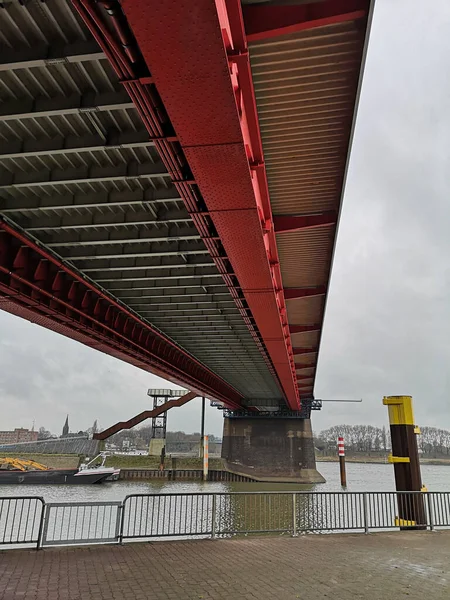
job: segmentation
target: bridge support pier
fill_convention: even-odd
[[[322,483],[326,481],[316,469],[314,446],[310,419],[293,416],[274,416],[246,413],[244,416],[238,412],[234,414],[230,412],[224,419],[222,454],[227,470],[237,474],[249,476],[259,481],[270,482],[302,483],[307,484]]]

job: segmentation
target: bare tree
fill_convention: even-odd
[[[336,451],[337,438],[342,435],[345,440],[345,444],[347,452],[357,452],[364,453],[387,451],[389,444],[389,435],[384,426],[382,429],[371,425],[342,425],[333,426],[326,430],[320,432],[315,438],[315,443],[317,448],[329,454],[334,454]]]
[[[52,433],[49,431],[44,427],[40,427],[38,431],[38,440],[44,440],[49,439],[52,437]]]
[[[389,432],[385,427],[381,428],[375,427],[371,425],[347,425],[335,425],[326,430],[320,432],[315,438],[316,447],[327,454],[335,454],[337,441],[338,436],[344,436],[346,449],[349,453],[354,452],[365,453],[387,451],[390,447],[390,437]],[[418,446],[421,453],[424,457],[436,458],[450,456],[450,431],[443,429],[432,427],[423,427],[421,433],[418,437]]]

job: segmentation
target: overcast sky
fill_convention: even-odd
[[[326,404],[322,412],[314,414],[313,426],[316,431],[341,422],[387,424],[387,413],[381,402],[383,395],[406,394],[413,395],[417,424],[450,428],[450,302],[450,164],[450,79],[448,73],[450,6],[447,0],[434,1],[433,8],[418,0],[377,0],[334,266],[315,391],[317,399],[364,398],[361,404]],[[148,408],[147,388],[167,385],[163,380],[30,323],[0,312],[0,429],[32,425],[33,420],[59,434],[68,412],[72,431],[88,428],[96,418],[104,428]],[[168,429],[199,430],[200,400],[169,412]],[[207,431],[221,435],[222,416],[215,408],[207,411]]]

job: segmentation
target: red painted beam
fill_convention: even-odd
[[[304,348],[294,347],[293,350],[294,355],[301,355],[308,354],[317,353],[317,348]]]
[[[321,330],[321,328],[320,324],[317,324],[313,325],[289,325],[289,329],[291,334],[303,333],[308,332],[317,332]]]
[[[316,368],[316,363],[314,362],[312,363],[311,363],[299,365],[296,366],[296,372],[298,376],[298,371],[307,369]]]
[[[272,226],[265,227],[271,216],[249,61],[245,52],[224,53],[224,42],[217,18],[217,10],[212,0],[196,0],[195,11],[188,0],[167,0],[163,3],[153,3],[150,11],[146,0],[129,0],[124,7],[126,18],[119,3],[89,0],[71,0],[105,53],[119,79],[129,94],[163,161],[191,217],[220,272],[255,342],[289,406],[295,410],[300,406],[295,377],[295,369],[286,317],[275,235]],[[229,39],[246,45],[239,1],[237,19],[229,19],[243,31],[234,31]],[[198,39],[209,49],[199,62]],[[99,5],[111,5],[112,18],[97,9]],[[240,63],[230,69],[229,60]],[[244,287],[247,291],[243,299],[239,292]],[[130,33],[130,25],[136,38]]]
[[[188,393],[179,398],[170,400],[159,406],[151,410],[147,410],[124,422],[119,422],[105,430],[101,432],[94,434],[94,439],[105,440],[121,430],[129,429],[147,419],[156,417],[174,407],[178,407],[182,406],[197,396],[197,394],[189,391]]]
[[[320,214],[312,215],[290,216],[292,215],[284,216],[273,216],[275,234],[284,233],[310,229],[332,225],[336,225],[337,221],[337,215],[334,211],[331,211]]]
[[[147,0],[128,0],[122,6],[155,85],[204,201],[211,220],[218,234],[262,339],[262,348],[268,352],[270,365],[288,406],[293,409],[299,409],[299,398],[278,254],[272,219],[253,85],[241,8],[239,0],[218,0],[217,5],[211,0],[196,0],[194,10],[192,0],[168,0],[152,3],[150,11]],[[203,48],[199,55],[199,39]]]
[[[242,406],[243,397],[235,389],[187,352],[124,306],[55,257],[38,246],[24,235],[0,219],[0,308],[123,360],[203,395],[222,401],[232,409]]]
[[[309,297],[324,296],[326,293],[326,286],[318,286],[311,288],[285,288],[284,295],[286,300],[299,299]]]
[[[290,34],[308,29],[330,25],[347,21],[364,18],[367,14],[368,6],[367,0],[328,0],[321,2],[315,2],[308,4],[294,5],[279,5],[247,4],[243,6],[243,12],[246,34],[249,42]]]

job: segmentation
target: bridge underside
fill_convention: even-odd
[[[85,0],[7,2],[0,12],[0,165],[0,307],[161,376],[233,408],[300,409],[300,398],[312,398],[335,238],[371,5],[368,0],[321,1],[310,4],[300,1],[290,8],[225,1],[186,1],[150,3],[132,0],[123,3]]]

